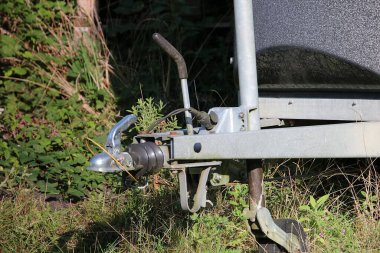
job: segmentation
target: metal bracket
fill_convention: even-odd
[[[285,248],[289,252],[302,252],[300,243],[297,236],[291,233],[287,233],[282,229],[276,225],[268,209],[264,207],[260,207],[254,211],[246,209],[244,212],[247,218],[246,223],[249,230],[254,237],[256,235],[252,231],[253,227],[260,230],[267,237],[276,243],[280,245]],[[256,224],[260,225],[258,228]],[[250,223],[251,220],[252,226]]]
[[[186,168],[184,168],[180,169],[178,175],[180,187],[180,200],[182,209],[190,212],[193,213],[197,212],[201,207],[205,207],[207,202],[208,202],[212,203],[207,199],[207,189],[206,184],[208,180],[209,173],[212,167],[208,167],[208,168],[202,170],[199,181],[197,189],[195,195],[194,193],[193,202],[194,202],[192,207],[189,206],[189,197],[187,183],[187,175]]]

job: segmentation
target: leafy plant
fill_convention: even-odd
[[[378,209],[379,205],[379,200],[380,202],[379,196],[374,193],[365,191],[360,191],[360,196],[359,194],[360,200],[360,208],[364,213],[370,217],[374,217],[375,219],[380,217],[380,210]]]
[[[161,99],[158,103],[154,102],[153,98],[149,98],[145,99],[138,99],[136,105],[132,106],[131,110],[127,111],[137,116],[137,121],[134,128],[137,132],[141,132],[145,130],[154,122],[164,116],[162,113],[165,106]],[[157,132],[162,132],[174,130],[179,128],[176,116],[173,116],[157,125],[153,130]]]
[[[303,205],[299,208],[301,216],[299,220],[303,225],[305,229],[315,242],[316,246],[322,246],[330,252],[356,252],[360,248],[356,239],[355,241],[352,221],[348,214],[334,213],[328,210],[327,203],[330,195],[326,194],[316,200],[313,196],[310,196],[310,200],[308,205]]]
[[[304,205],[300,206],[299,210],[303,212],[311,214],[312,218],[306,218],[302,219],[305,221],[309,221],[312,225],[314,227],[320,227],[320,224],[317,224],[322,221],[319,218],[324,216],[328,214],[328,212],[325,208],[326,201],[328,200],[330,194],[326,194],[317,200],[312,196],[310,196],[310,200],[308,205]]]
[[[11,188],[17,186],[29,186],[49,194],[62,194],[67,197],[81,198],[87,194],[89,190],[101,190],[106,184],[118,184],[109,177],[87,171],[88,161],[91,156],[85,144],[84,137],[88,136],[100,141],[113,119],[106,115],[115,108],[107,77],[110,70],[108,63],[108,53],[100,33],[90,40],[85,34],[81,40],[74,37],[74,25],[71,21],[75,13],[74,5],[61,1],[18,1],[8,1],[0,5],[2,25],[2,37],[0,41],[0,51],[2,68],[0,74],[0,108],[4,109],[0,116],[0,187]],[[89,23],[95,26],[94,21]]]
[[[246,218],[244,214],[244,209],[249,207],[248,202],[247,204],[248,189],[247,185],[238,184],[235,186],[230,188],[227,194],[231,197],[230,198],[228,202],[233,206],[232,214],[237,218],[243,222]]]
[[[226,249],[235,248],[240,245],[245,241],[249,240],[250,236],[248,232],[245,227],[226,216],[220,216],[216,214],[194,214],[190,217],[194,222],[190,232],[193,243],[196,247],[200,250],[207,248],[212,248],[217,252],[226,251]]]

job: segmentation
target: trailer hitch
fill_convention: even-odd
[[[137,119],[135,115],[127,115],[114,126],[110,131],[108,135],[105,147],[107,151],[119,161],[123,165],[128,169],[133,170],[133,163],[132,158],[128,152],[121,152],[121,134],[131,126]],[[115,162],[105,151],[101,153],[97,154],[90,160],[90,165],[87,170],[102,172],[114,172],[122,170]]]
[[[132,144],[128,145],[125,151],[122,152],[121,139],[122,132],[126,131],[137,119],[135,115],[127,115],[112,128],[108,135],[105,147],[107,151],[95,155],[90,161],[90,165],[87,170],[102,172],[116,172],[125,169],[129,171],[138,171],[135,175],[137,178],[145,175],[155,173],[164,166],[164,155],[161,149],[153,142],[148,142]],[[113,159],[115,158],[124,168],[123,168]]]
[[[180,200],[182,209],[192,212],[196,212],[210,202],[207,198],[207,184],[211,170],[220,165],[221,161],[209,161],[213,159],[222,159],[217,155],[213,154],[205,157],[203,162],[191,162],[196,154],[204,155],[204,150],[210,152],[211,148],[203,147],[200,142],[193,142],[194,138],[215,136],[219,133],[223,134],[237,133],[243,131],[260,129],[257,105],[250,103],[250,89],[242,93],[245,102],[238,108],[219,108],[220,110],[211,110],[210,114],[191,109],[187,81],[187,71],[185,62],[181,54],[164,38],[157,33],[152,36],[154,40],[177,64],[181,85],[184,107],[175,113],[185,112],[186,127],[187,131],[183,130],[166,133],[152,133],[148,131],[134,138],[134,143],[129,145],[122,152],[121,134],[137,121],[136,116],[132,115],[126,116],[111,129],[103,152],[94,156],[90,161],[89,170],[102,172],[133,171],[136,178],[155,173],[164,167],[178,173],[180,188]],[[247,160],[249,179],[250,207],[246,213],[249,230],[256,238],[260,246],[271,245],[268,247],[280,247],[279,252],[284,252],[282,248],[289,252],[306,252],[307,248],[302,237],[303,230],[299,223],[292,220],[274,220],[265,205],[263,190],[263,170],[256,160]],[[203,125],[203,129],[194,131],[192,123],[193,116]],[[180,159],[175,153],[184,148],[187,154]],[[251,80],[245,78],[245,83],[238,73],[241,84],[246,83],[246,87]],[[152,130],[161,121],[155,121],[147,130]],[[251,11],[252,7],[246,8],[241,5],[241,10]],[[260,236],[265,239],[265,243],[260,244]],[[235,1],[239,3],[251,3],[251,1]],[[181,139],[186,141],[183,145],[179,145]],[[248,55],[254,54],[254,50],[249,50]],[[189,135],[185,138],[180,136],[174,137],[178,135]],[[170,114],[159,120],[163,120],[171,115]],[[178,161],[187,162],[179,165]]]

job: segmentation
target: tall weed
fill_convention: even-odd
[[[18,0],[5,2],[0,5],[2,24],[0,46],[1,59],[0,86],[0,107],[3,111],[0,116],[0,187],[10,188],[19,186],[35,188],[47,194],[62,194],[66,197],[79,199],[88,194],[89,190],[101,190],[107,180],[101,175],[90,173],[85,169],[91,155],[84,142],[86,136],[102,141],[106,130],[114,120],[114,101],[109,81],[109,53],[96,21],[89,20],[94,32],[76,40],[74,33],[74,5],[61,1],[30,1]],[[117,183],[109,179],[107,184],[112,184],[116,189]]]

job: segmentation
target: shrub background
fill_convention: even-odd
[[[160,185],[158,189],[120,191],[120,176],[85,171],[91,156],[86,140],[87,136],[103,144],[110,126],[129,110],[152,120],[170,110],[181,107],[177,74],[174,64],[151,40],[152,32],[160,32],[182,52],[188,64],[191,99],[194,107],[205,111],[212,106],[235,105],[237,97],[229,61],[233,48],[231,27],[232,1],[110,1],[100,7],[100,24],[97,20],[86,23],[93,32],[79,39],[75,37],[73,21],[77,15],[75,1],[28,0],[5,0],[0,5],[1,30],[0,53],[0,251],[13,252],[256,252],[255,240],[246,231],[242,215],[243,208],[247,206],[247,187],[243,183],[209,190],[210,196],[215,205],[193,215],[181,212],[175,176],[165,171],[156,178]],[[265,188],[268,206],[275,218],[286,217],[301,220],[307,233],[312,252],[380,252],[380,179],[377,160],[311,160],[267,161]],[[175,127],[182,122],[180,116],[177,122],[174,118],[163,127]],[[242,170],[245,163],[232,162],[225,165]],[[145,119],[135,130],[150,124]]]

